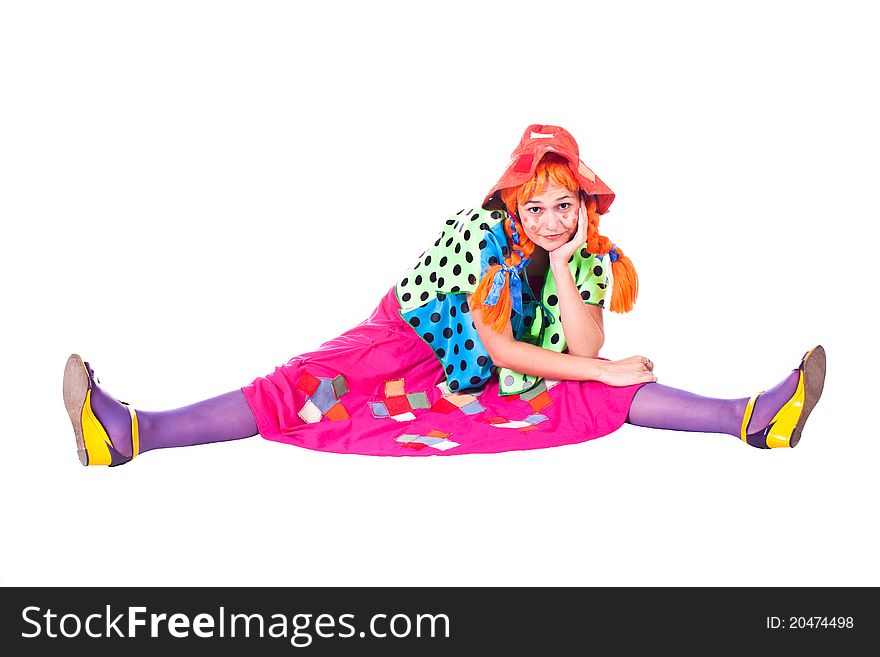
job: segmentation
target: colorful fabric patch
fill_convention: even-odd
[[[482,394],[484,388],[470,391],[466,393],[460,392],[451,392],[448,384],[444,382],[436,386],[443,396],[433,404],[432,410],[436,412],[447,414],[460,410],[467,415],[473,415],[486,411],[485,407],[478,401],[477,397]]]
[[[520,421],[513,421],[500,416],[489,418],[485,421],[497,428],[514,429],[525,432],[535,430],[539,427],[535,426],[549,419],[548,417],[540,414],[533,414]]]
[[[309,373],[304,371],[295,386],[299,390],[304,392],[307,396],[305,403],[297,415],[306,423],[319,423],[324,416],[330,420],[339,420],[350,419],[349,415],[339,399],[344,394],[349,391],[344,378],[341,374],[332,379],[323,377],[316,377]]]
[[[548,407],[553,402],[548,393],[548,390],[557,385],[560,381],[543,379],[531,389],[518,395],[520,399],[528,402],[534,412],[538,413]]]
[[[411,412],[415,409],[430,409],[431,405],[425,392],[406,393],[404,378],[386,381],[384,386],[385,398],[382,402],[368,402],[374,418],[390,418],[400,422],[415,420],[415,415]]]
[[[437,430],[432,430],[423,435],[415,434],[404,434],[394,439],[398,442],[402,443],[402,447],[416,450],[420,450],[427,447],[443,451],[459,446],[461,444],[447,439],[451,434],[442,432]]]

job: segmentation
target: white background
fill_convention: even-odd
[[[877,39],[865,3],[540,3],[507,1],[477,3],[7,2],[0,11],[0,186],[3,312],[0,584],[30,585],[880,585],[877,536],[878,462],[875,325],[878,150]],[[311,452],[259,438],[150,453],[121,468],[81,468],[60,391],[64,362],[74,350],[91,362],[108,391],[144,410],[174,408],[237,388],[361,321],[433,237],[445,215],[478,205],[502,172],[526,125],[562,124],[578,139],[584,161],[619,195],[601,227],[633,259],[641,279],[640,300],[629,315],[607,314],[606,358],[649,355],[660,382],[708,396],[743,397],[776,384],[818,342],[829,352],[826,389],[796,450],[756,450],[727,435],[674,432],[626,426],[614,434],[575,446],[493,455],[395,459]]]

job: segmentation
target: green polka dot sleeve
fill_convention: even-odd
[[[421,306],[438,294],[472,294],[478,285],[481,272],[481,250],[486,247],[485,234],[500,221],[501,215],[498,211],[479,209],[463,210],[447,219],[443,229],[429,248],[423,252],[414,266],[410,268],[396,284],[397,295],[402,309],[407,310]]]
[[[586,249],[582,249],[579,255],[580,262],[575,273],[575,283],[584,302],[604,307],[610,272],[610,262],[608,256],[598,256],[587,253]]]

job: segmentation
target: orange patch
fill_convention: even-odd
[[[532,409],[537,413],[544,409],[552,403],[552,400],[546,390],[530,400],[528,402]]]
[[[338,402],[328,410],[324,415],[331,420],[340,420],[349,419],[350,417],[346,410],[341,403],[342,402]]]
[[[405,394],[404,379],[401,379],[386,381],[385,386],[385,396],[390,397],[401,396]]]

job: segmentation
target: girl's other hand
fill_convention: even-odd
[[[656,382],[657,379],[653,372],[653,363],[644,356],[637,355],[625,359],[613,361],[600,361],[600,376],[599,381],[608,385],[620,387],[641,383]]]

